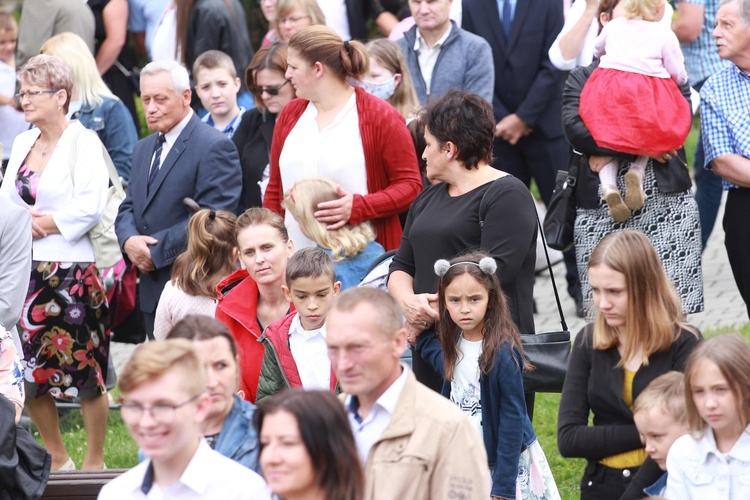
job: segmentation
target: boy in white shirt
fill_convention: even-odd
[[[195,81],[195,89],[202,105],[208,112],[201,120],[225,134],[230,140],[240,124],[245,108],[239,107],[237,101],[237,94],[242,87],[232,59],[226,53],[216,50],[210,50],[201,54],[195,61],[192,74]]]
[[[319,248],[308,247],[297,251],[289,259],[286,270],[286,284],[282,289],[288,301],[292,303],[296,311],[269,325],[259,339],[266,347],[260,374],[257,396],[257,402],[286,388],[323,389],[335,390],[338,385],[327,354],[325,323],[326,316],[333,299],[340,291],[341,283],[337,281],[333,260],[326,252]]]
[[[270,493],[264,481],[258,474],[211,449],[200,434],[200,425],[209,410],[210,398],[205,391],[206,383],[203,365],[196,353],[192,342],[185,339],[171,339],[139,345],[123,369],[119,384],[124,395],[121,407],[121,415],[132,437],[148,459],[104,486],[99,495],[98,499],[159,499],[163,498],[188,499],[219,498],[223,500],[240,499],[270,500]]]

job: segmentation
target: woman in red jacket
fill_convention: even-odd
[[[370,220],[376,229],[377,239],[387,250],[398,248],[402,229],[397,215],[406,210],[421,189],[421,180],[411,137],[402,116],[386,102],[352,85],[368,70],[368,56],[364,45],[355,41],[345,42],[331,29],[324,26],[309,26],[292,37],[289,43],[287,78],[291,81],[299,98],[289,103],[278,117],[272,142],[270,179],[263,206],[282,214],[281,202],[284,193],[298,181],[311,176],[323,176],[333,179],[338,185],[339,199],[319,204],[316,218],[333,229]],[[301,247],[314,245],[302,233],[291,215],[286,214],[286,223],[292,239]]]
[[[289,238],[284,222],[279,215],[262,208],[251,208],[238,217],[235,228],[235,235],[242,267],[217,284],[218,303],[215,317],[226,325],[237,343],[241,375],[241,389],[246,400],[255,402],[260,371],[265,347],[257,341],[265,327],[290,313],[290,305],[280,288],[284,285],[287,261],[294,249],[294,244]]]

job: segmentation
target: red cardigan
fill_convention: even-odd
[[[376,240],[388,250],[398,248],[401,241],[402,230],[398,216],[402,212],[406,211],[422,188],[422,183],[412,139],[401,115],[388,103],[369,94],[359,87],[355,87],[357,112],[365,160],[368,195],[355,194],[350,221],[353,225],[372,220],[377,236]],[[295,99],[286,105],[278,117],[274,130],[270,159],[270,177],[262,206],[284,215],[281,203],[285,191],[293,186],[282,186],[279,159],[287,137],[305,110],[309,101],[301,99]]]
[[[220,282],[216,288],[218,300],[215,317],[227,326],[236,343],[240,362],[240,381],[241,389],[244,393],[244,399],[253,403],[256,401],[257,389],[264,352],[264,345],[258,342],[261,332],[257,319],[257,309],[259,293],[257,285],[245,269],[238,269]],[[291,303],[290,308],[293,312],[295,307]]]

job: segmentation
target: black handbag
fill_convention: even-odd
[[[521,340],[526,358],[534,369],[524,371],[524,390],[528,393],[544,392],[561,393],[568,365],[571,349],[570,333],[565,320],[554,275],[547,250],[547,243],[537,215],[537,223],[540,229],[546,258],[561,322],[561,331],[536,334],[521,334]]]
[[[583,155],[573,149],[571,153],[568,170],[558,170],[555,188],[548,206],[543,227],[543,232],[546,236],[549,247],[556,250],[565,251],[572,247],[574,240],[574,227],[576,215],[575,196],[575,189],[579,168]]]

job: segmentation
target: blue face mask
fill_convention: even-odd
[[[391,78],[381,83],[377,83],[366,81],[362,83],[366,91],[371,94],[384,100],[386,100],[393,96],[397,85],[395,80],[397,75],[395,73]]]

